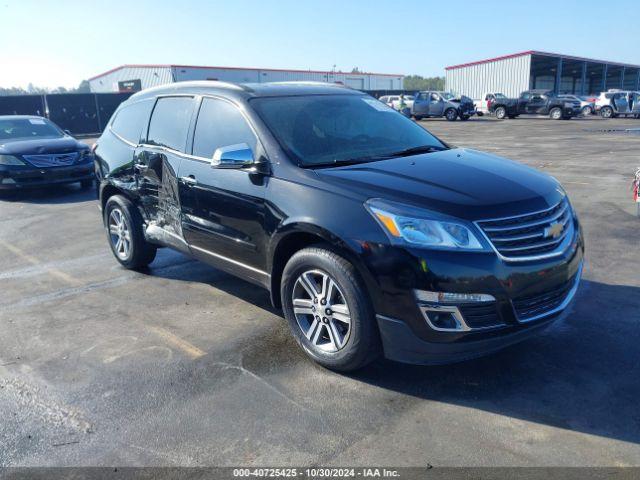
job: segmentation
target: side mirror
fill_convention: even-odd
[[[70,136],[72,136],[72,134],[70,130],[66,129],[65,128],[64,133]]]
[[[221,147],[215,150],[211,163],[211,167],[215,168],[240,169],[252,166],[255,162],[253,152],[249,146],[245,143],[238,144]]]

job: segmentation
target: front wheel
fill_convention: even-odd
[[[458,115],[457,111],[455,109],[451,108],[445,111],[445,118],[449,121],[455,121]]]
[[[495,109],[495,117],[500,120],[504,119],[507,115],[506,108],[501,106]]]
[[[304,248],[292,256],[285,267],[281,285],[281,297],[284,313],[294,337],[306,354],[318,363],[329,369],[340,371],[352,371],[362,367],[377,357],[380,352],[380,343],[374,313],[364,284],[354,266],[341,255],[323,246]]]
[[[612,108],[608,106],[605,106],[601,108],[600,113],[601,117],[604,118],[612,118],[613,116],[613,110]]]
[[[129,269],[135,269],[146,267],[156,258],[157,247],[147,242],[144,237],[142,217],[134,205],[126,198],[120,195],[114,195],[107,200],[104,211],[105,226],[109,243],[113,253],[120,264]]]
[[[561,108],[555,107],[550,110],[549,115],[551,119],[555,120],[559,120],[563,118],[563,114]]]
[[[592,114],[592,110],[591,107],[587,106],[586,106],[582,108],[581,112],[583,117],[587,117],[591,115]]]

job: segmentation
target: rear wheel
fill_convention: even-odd
[[[380,345],[374,313],[364,284],[353,265],[341,255],[323,246],[304,248],[292,256],[285,267],[281,287],[281,297],[284,313],[295,339],[308,356],[318,363],[330,369],[341,371],[351,371],[362,367],[379,355]]]
[[[455,121],[458,115],[457,111],[453,108],[452,108],[445,110],[445,118],[449,121]]]
[[[506,108],[501,106],[495,109],[495,117],[500,120],[504,119],[507,115]]]
[[[604,118],[612,118],[613,116],[613,109],[609,106],[605,106],[601,108],[600,113],[601,117]]]
[[[558,107],[555,107],[551,109],[549,113],[549,117],[554,120],[559,120],[563,118],[562,110]]]
[[[147,242],[144,237],[143,230],[143,221],[141,215],[130,201],[121,195],[114,195],[108,199],[104,211],[106,232],[111,249],[118,262],[129,269],[135,269],[145,267],[153,261],[156,255],[157,247]]]

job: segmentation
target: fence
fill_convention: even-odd
[[[77,135],[101,134],[113,113],[122,102],[130,97],[133,93],[87,93],[85,94],[61,94],[39,95],[0,96],[0,115],[35,115],[47,117],[63,129]],[[403,90],[374,90],[364,92],[376,98],[385,95],[413,94],[415,91]]]
[[[133,93],[101,93],[97,94],[88,93],[84,94],[61,94],[8,96],[0,97],[0,115],[32,115],[45,116],[62,128],[74,134],[84,135],[101,133],[108,122],[112,114],[123,101],[130,97]]]

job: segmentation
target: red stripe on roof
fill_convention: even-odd
[[[478,61],[461,64],[445,67],[445,70],[450,70],[498,61],[522,56],[529,55],[537,55],[557,57],[561,57],[565,59],[598,63],[636,68],[640,68],[640,65],[629,64],[625,63],[607,61],[588,58],[540,51],[531,50],[492,58]]]
[[[404,74],[377,73],[371,72],[357,72],[357,73],[337,71],[308,70],[292,69],[279,69],[267,68],[245,67],[210,66],[182,65],[158,64],[125,64],[89,78],[89,80],[94,80],[124,68],[180,68],[203,69],[245,70],[249,70],[273,72],[315,73],[325,74],[360,75],[370,75],[396,77],[404,77]]]

